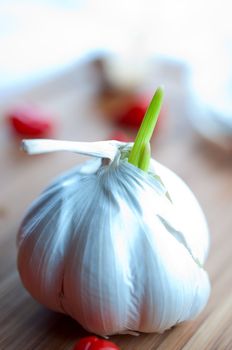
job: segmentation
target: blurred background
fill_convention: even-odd
[[[80,74],[79,67],[87,62],[94,62],[94,68],[89,68],[95,82],[98,78],[97,89],[104,101],[103,106],[114,120],[122,119],[132,110],[144,110],[144,101],[149,99],[157,85],[164,84],[166,91],[166,112],[171,104],[173,113],[183,113],[191,120],[194,127],[200,134],[225,148],[230,148],[232,129],[232,29],[230,15],[230,1],[224,0],[220,1],[198,0],[193,1],[149,0],[108,1],[98,0],[0,0],[0,104],[5,106],[7,101],[14,101],[12,97],[50,80],[70,74],[70,78]],[[130,105],[125,107],[125,96]],[[58,84],[64,85],[64,80]],[[28,97],[23,101],[28,103]]]

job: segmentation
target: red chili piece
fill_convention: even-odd
[[[141,96],[138,97],[133,100],[135,101],[130,102],[128,106],[124,109],[122,110],[120,114],[117,115],[116,120],[118,124],[119,125],[123,127],[134,128],[132,129],[137,129],[139,128],[141,124],[149,104],[149,100],[145,97]],[[162,118],[158,118],[158,122],[159,124],[159,120]]]
[[[126,109],[122,111],[122,113],[118,116],[117,120],[119,125],[126,126],[126,127],[139,128],[140,126],[148,106],[148,101],[142,98],[137,98],[132,102],[128,105]]]
[[[32,137],[41,137],[48,136],[52,132],[53,128],[53,123],[50,117],[48,117],[45,113],[40,110],[33,107],[19,107],[12,110],[8,115],[8,119],[12,129],[15,133],[21,136]]]
[[[73,349],[74,350],[120,350],[115,344],[109,341],[101,339],[95,336],[89,336],[91,337],[87,337],[83,338],[77,342]]]

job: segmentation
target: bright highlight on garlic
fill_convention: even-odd
[[[163,95],[162,89],[158,89],[155,94],[146,114],[134,144],[115,141],[107,141],[91,143],[71,142],[51,140],[27,140],[22,144],[25,150],[32,154],[63,150],[93,156],[93,160],[88,161],[58,178],[36,199],[28,211],[21,225],[18,236],[18,267],[23,284],[35,299],[49,308],[70,315],[89,331],[101,335],[137,332],[161,332],[183,321],[192,319],[200,313],[206,304],[210,293],[210,285],[207,273],[203,267],[208,252],[209,240],[207,225],[200,206],[191,191],[177,175],[154,160],[150,159],[149,141],[161,107]]]

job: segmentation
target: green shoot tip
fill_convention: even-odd
[[[129,155],[128,162],[141,169],[148,172],[151,155],[150,148],[150,140],[152,136],[154,129],[156,125],[163,101],[164,90],[161,86],[157,88],[143,119],[142,123],[137,134],[134,144]]]

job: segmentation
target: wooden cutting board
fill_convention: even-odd
[[[54,136],[61,139],[80,140],[94,140],[107,139],[115,126],[96,106],[95,92],[99,82],[92,68],[84,65],[73,69],[61,76],[23,93],[19,93],[6,101],[1,101],[0,112],[0,270],[0,350],[7,350],[42,350],[71,349],[76,340],[88,334],[77,323],[68,317],[49,311],[32,299],[24,289],[19,279],[16,266],[16,235],[19,224],[25,210],[30,203],[55,176],[83,160],[80,156],[62,153],[30,157],[19,151],[19,141],[13,137],[4,121],[4,115],[10,106],[21,101],[36,103],[50,111],[56,118],[57,129]],[[232,189],[232,154],[226,154],[200,140],[194,133],[184,115],[182,108],[182,87],[176,78],[176,86],[167,91],[166,104],[170,107],[152,144],[153,156],[179,174],[193,190],[202,205],[209,223],[211,234],[211,251],[206,265],[212,284],[212,292],[210,300],[205,310],[196,320],[182,324],[162,334],[143,334],[138,337],[132,336],[115,336],[110,338],[123,350],[193,350],[232,349]]]

